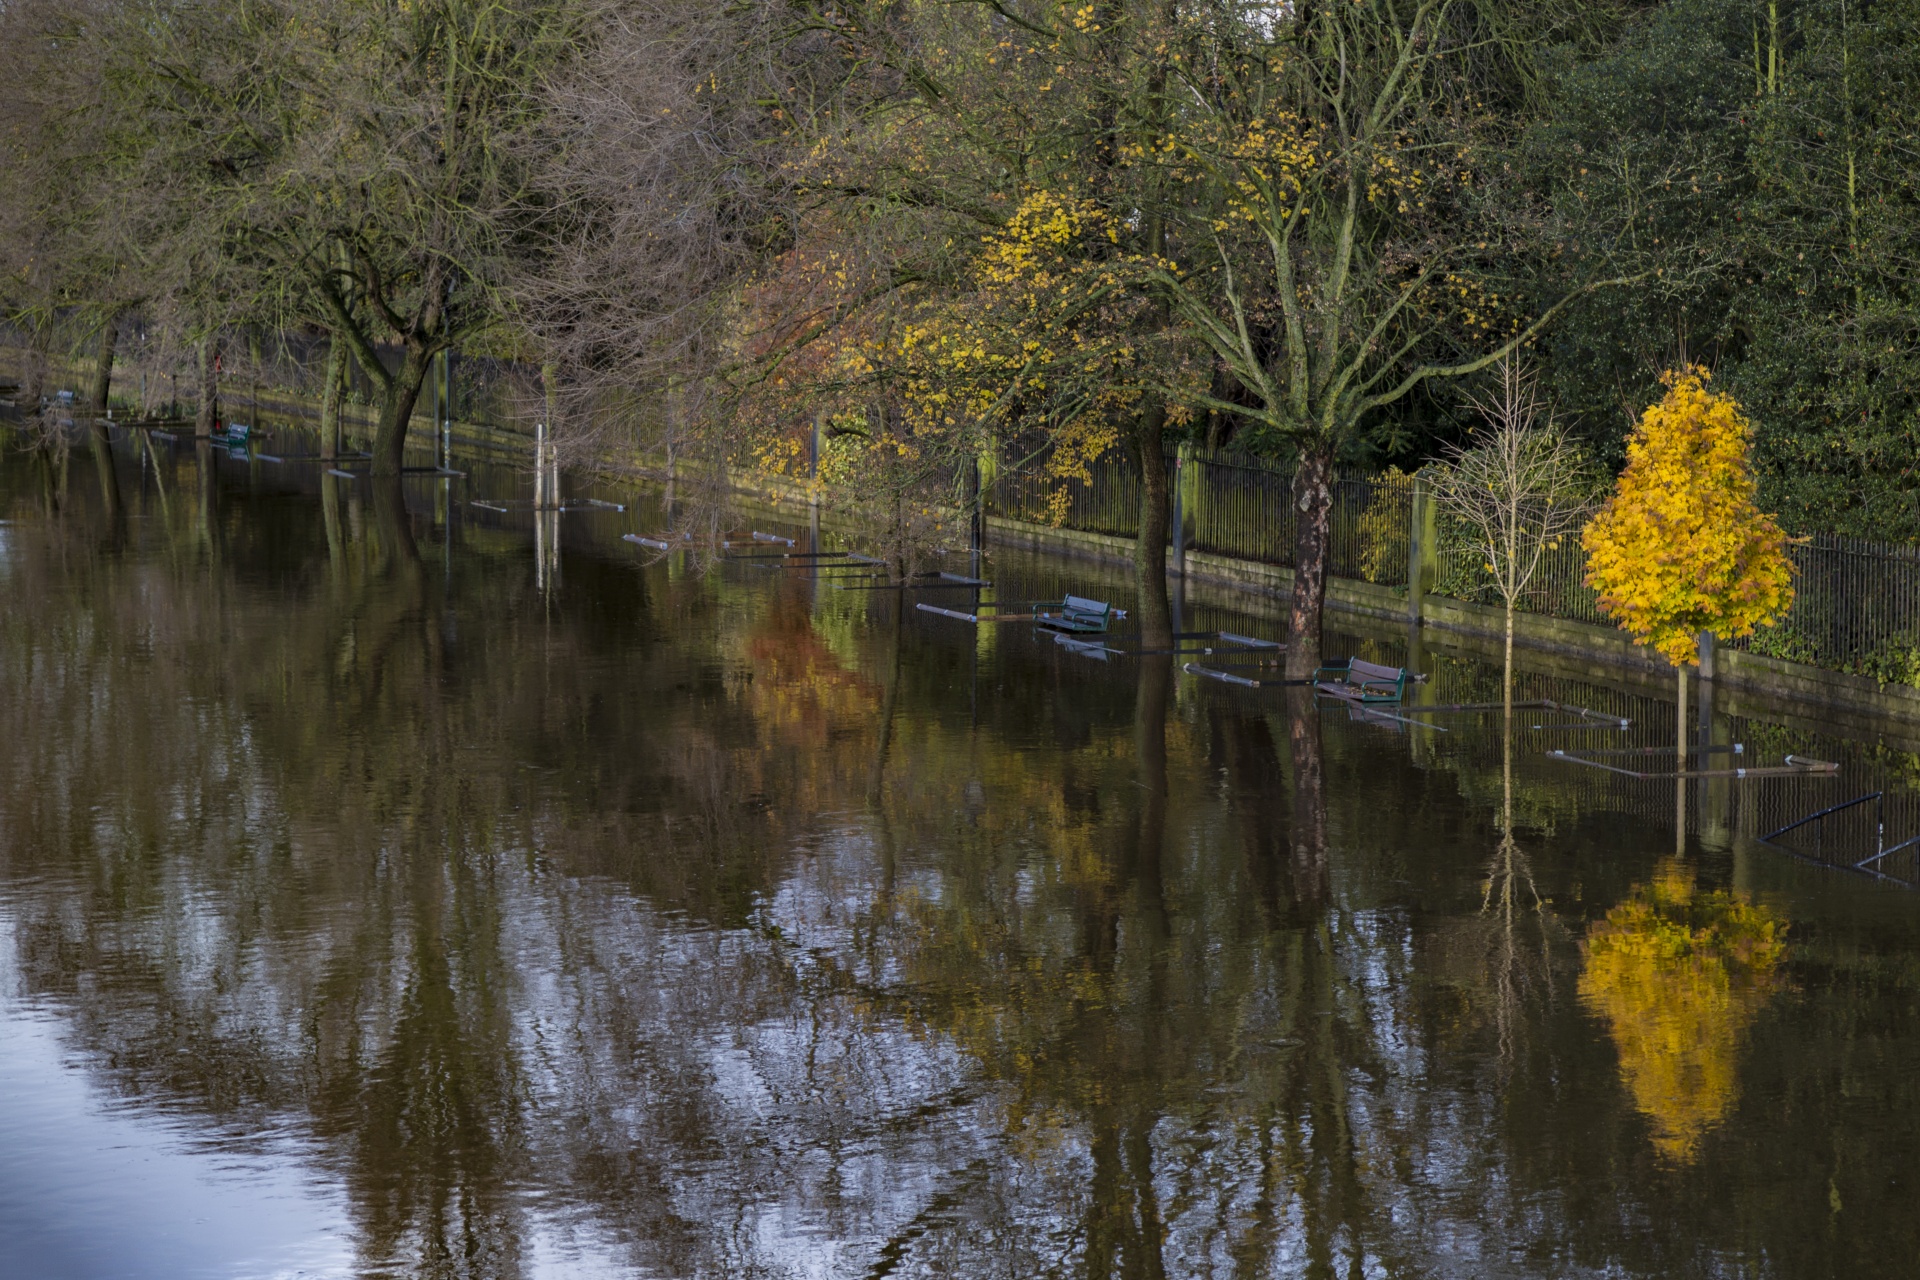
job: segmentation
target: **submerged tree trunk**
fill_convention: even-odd
[[[210,436],[219,420],[219,394],[218,345],[215,335],[208,333],[201,340],[198,353],[199,399],[195,424],[195,436],[204,438]]]
[[[1128,869],[1143,926],[1142,940],[1151,955],[1158,957],[1171,930],[1164,879],[1164,864],[1168,810],[1168,753],[1166,733],[1174,679],[1174,660],[1171,656],[1147,655],[1140,659],[1134,720],[1135,746],[1140,809],[1132,866]],[[1158,960],[1148,967],[1157,975]]]
[[[40,480],[43,511],[47,518],[51,519],[59,515],[62,505],[62,494],[56,482],[55,464],[50,450],[43,446],[35,450],[36,470]]]
[[[1169,532],[1169,482],[1162,438],[1165,415],[1164,406],[1155,405],[1143,416],[1136,442],[1141,479],[1139,525],[1133,557],[1138,598],[1136,609],[1142,647],[1171,647],[1172,628],[1166,576],[1166,549]]]
[[[345,340],[336,333],[330,337],[321,402],[320,440],[322,457],[331,461],[337,456],[341,442],[341,413],[347,354]]]
[[[332,583],[337,589],[344,564],[344,549],[338,505],[339,501],[339,480],[330,469],[322,469],[319,479],[320,496]]]
[[[866,800],[870,809],[879,812],[884,798],[886,769],[894,736],[893,732],[900,689],[903,630],[901,609],[896,608],[894,612],[887,673],[875,749],[869,772]]]
[[[106,417],[113,365],[117,350],[119,319],[117,315],[109,315],[101,331],[91,403],[91,413],[88,430],[89,443],[100,485],[104,507],[110,516],[118,516],[121,509],[121,499],[111,451],[111,443]]]
[[[376,476],[371,486],[376,525],[381,539],[381,572],[417,588],[421,579],[421,560],[399,475]]]
[[[408,426],[431,363],[431,353],[424,347],[409,343],[400,367],[388,383],[372,451],[373,455],[372,470],[375,475],[396,476],[401,473]]]
[[[1290,596],[1285,677],[1292,680],[1309,679],[1321,663],[1321,632],[1330,545],[1332,450],[1324,444],[1316,441],[1301,452],[1294,480],[1292,495],[1296,525],[1293,586]]]
[[[208,550],[210,556],[217,555],[219,526],[218,519],[218,480],[212,444],[202,441],[196,444],[196,490],[195,529],[197,538]]]
[[[1290,819],[1290,836],[1296,904],[1303,907],[1325,901],[1327,886],[1326,805],[1319,705],[1314,689],[1295,687],[1286,690],[1292,772],[1292,809]]]

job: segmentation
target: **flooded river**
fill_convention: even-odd
[[[1840,778],[1644,783],[1548,759],[1547,747],[1672,742],[1667,688],[1534,664],[1521,690],[1633,718],[1628,734],[1520,723],[1508,767],[1493,721],[1460,716],[1443,733],[1192,676],[1174,658],[1076,654],[1021,625],[976,628],[831,574],[654,556],[620,536],[660,529],[651,506],[577,508],[534,527],[526,477],[504,464],[383,494],[366,481],[181,442],[121,459],[126,513],[107,519],[77,458],[58,512],[58,477],[7,443],[0,489],[0,1275],[27,1277],[1912,1276],[1920,1266],[1920,893],[1796,860],[1754,838],[1817,807],[1882,788],[1902,839],[1920,759],[1898,730],[1837,733],[1802,708],[1723,710],[1710,731],[1770,760],[1792,750],[1842,762]],[[1327,647],[1431,673],[1417,697],[1455,703],[1497,696],[1497,669],[1438,638],[1346,620]],[[1004,550],[984,570],[1006,600],[1076,593],[1129,603],[1116,569]],[[1195,595],[1186,626],[1277,635],[1271,607]],[[808,537],[803,514],[759,526]]]

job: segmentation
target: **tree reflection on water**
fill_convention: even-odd
[[[130,550],[105,552],[73,511],[49,522],[25,467],[1,566],[9,607],[0,618],[0,898],[26,994],[58,1005],[85,1068],[133,1102],[190,1117],[216,1143],[283,1126],[312,1135],[319,1169],[346,1189],[365,1272],[504,1278],[589,1246],[641,1275],[962,1275],[1739,1274],[1762,1251],[1791,1275],[1912,1255],[1914,1228],[1884,1173],[1917,1174],[1912,1114],[1890,1103],[1865,1127],[1830,1099],[1920,1060],[1907,936],[1784,953],[1777,917],[1678,868],[1620,867],[1621,817],[1487,859],[1485,794],[1502,766],[1467,753],[1416,766],[1398,737],[1324,713],[1310,698],[1214,696],[1160,661],[1099,668],[1021,636],[904,625],[891,600],[731,569],[712,575],[577,555],[547,602],[520,534],[430,524],[411,495],[327,486],[331,502],[210,488],[181,464],[164,520],[129,486]],[[1777,1036],[1755,1015],[1800,958],[1854,975],[1851,997],[1801,1009]],[[1812,1172],[1750,1181],[1754,1150],[1794,1150]],[[1829,1237],[1828,1180],[1872,1227]],[[1765,1126],[1741,1121],[1742,1098],[1801,1100]],[[1792,1046],[1861,1045],[1853,1058]]]
[[[1638,1108],[1653,1122],[1655,1146],[1667,1160],[1684,1163],[1696,1158],[1703,1135],[1729,1113],[1738,1094],[1738,1056],[1744,1032],[1780,986],[1786,926],[1772,911],[1728,891],[1699,891],[1694,870],[1676,858],[1661,862],[1654,876],[1587,931],[1579,993],[1586,1005],[1605,1018],[1620,1054],[1620,1070]]]

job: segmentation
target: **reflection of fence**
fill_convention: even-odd
[[[1881,543],[1821,534],[1792,544],[1796,598],[1787,620],[1737,646],[1781,657],[1901,683],[1920,684],[1920,547]],[[1295,527],[1291,472],[1238,456],[1195,454],[1169,460],[1170,486],[1176,489],[1189,549],[1286,567],[1293,564]],[[1337,480],[1331,522],[1331,574],[1393,587],[1406,585],[1414,507],[1414,479],[1396,473],[1372,476],[1344,475]],[[1090,479],[1056,483],[1030,473],[1002,476],[989,498],[994,513],[1044,524],[1059,520],[1067,528],[1132,538],[1138,529],[1140,482],[1132,464],[1115,450],[1089,466]],[[1594,591],[1585,584],[1586,557],[1575,536],[1546,551],[1520,608],[1537,614],[1605,625]],[[1498,603],[1490,577],[1460,535],[1440,520],[1434,593],[1488,605]]]

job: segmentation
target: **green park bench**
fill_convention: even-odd
[[[1404,668],[1391,667],[1354,658],[1343,664],[1321,666],[1314,674],[1315,687],[1324,694],[1365,704],[1398,703],[1403,699],[1407,675]]]
[[[1037,625],[1057,631],[1081,634],[1099,634],[1108,630],[1115,612],[1108,603],[1067,594],[1057,607],[1035,611],[1034,618]]]

